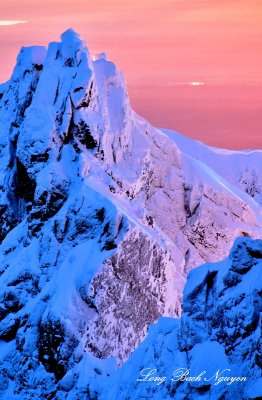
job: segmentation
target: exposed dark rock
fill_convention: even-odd
[[[36,187],[36,183],[29,175],[25,166],[21,163],[19,159],[17,157],[16,162],[16,187],[15,192],[18,197],[23,199],[28,202],[32,202],[34,198],[35,189]]]
[[[97,142],[93,137],[89,127],[84,121],[81,121],[77,124],[79,125],[75,125],[73,131],[75,136],[79,139],[80,143],[84,145],[87,149],[91,149],[92,150],[96,148],[97,146]]]
[[[8,325],[6,326],[0,327],[0,340],[5,340],[3,341],[9,342],[15,339],[16,335],[20,325],[20,321],[19,318],[15,318],[17,319],[10,320]]]
[[[39,360],[44,366],[47,371],[53,373],[58,381],[64,376],[67,370],[69,360],[77,344],[77,340],[71,335],[68,332],[66,333],[64,328],[60,321],[55,321],[50,320],[41,323],[39,327],[39,339],[38,344],[39,356]]]
[[[105,218],[105,209],[104,207],[102,208],[96,212],[96,218],[101,222],[103,222]]]
[[[31,161],[34,162],[47,162],[49,157],[49,156],[48,152],[46,152],[42,154],[32,154],[31,157]]]
[[[234,271],[229,271],[227,275],[224,277],[223,281],[225,285],[226,288],[234,286],[238,284],[241,280],[241,278],[239,274],[232,272]]]
[[[82,87],[78,87],[73,90],[74,93],[78,92],[85,89],[83,88],[85,87],[80,86]]]
[[[82,108],[86,108],[89,107],[91,100],[92,96],[93,82],[93,80],[90,85],[89,90],[83,101],[81,103],[77,108],[78,109],[84,107]]]
[[[44,222],[53,217],[61,208],[65,202],[67,198],[67,194],[66,183],[64,188],[62,185],[58,185],[54,188],[49,191],[43,191],[41,195],[35,200],[28,216],[28,220],[31,232],[35,233],[39,231]]]
[[[72,58],[67,58],[65,61],[65,66],[69,67],[73,67],[74,65],[74,59]]]
[[[39,72],[43,70],[43,65],[41,64],[33,64],[33,65],[35,69],[35,70],[39,71]]]

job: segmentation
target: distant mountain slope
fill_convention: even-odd
[[[261,164],[262,150],[249,150],[235,151],[217,148],[204,145],[200,142],[194,141],[173,131],[163,130],[169,137],[173,139],[181,151],[200,161],[202,161],[219,174],[235,185],[243,190],[261,205],[262,201],[261,195],[262,189]]]
[[[261,152],[229,152],[207,147],[173,133],[154,128],[131,109],[123,77],[114,64],[102,56],[92,62],[85,44],[72,29],[62,35],[60,43],[50,43],[48,49],[38,46],[21,49],[11,80],[0,87],[0,239],[1,297],[0,320],[2,399],[65,398],[81,374],[77,367],[85,363],[95,377],[100,364],[112,371],[116,365],[108,359],[115,357],[119,366],[125,361],[147,335],[147,327],[161,316],[174,317],[181,315],[181,298],[187,274],[193,268],[203,263],[221,260],[226,256],[237,236],[262,237],[261,220]],[[82,397],[90,382],[81,382]]]

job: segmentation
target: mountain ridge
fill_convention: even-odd
[[[3,376],[7,377],[3,387],[4,398],[34,398],[42,391],[48,396],[79,362],[98,365],[105,359],[115,358],[118,365],[123,364],[146,336],[148,327],[161,316],[176,317],[181,315],[181,300],[187,273],[199,264],[218,261],[227,256],[237,236],[261,237],[261,184],[260,169],[262,153],[231,152],[217,155],[218,151],[177,136],[153,127],[131,109],[123,76],[114,65],[103,56],[92,62],[85,44],[72,29],[62,34],[60,43],[51,43],[47,50],[41,47],[22,49],[10,81],[2,86],[0,100],[0,155],[1,159],[0,188],[0,215],[2,308],[0,326],[0,337],[3,347],[4,361],[1,365]],[[5,366],[5,359],[10,359],[14,369],[9,378]],[[108,368],[112,370],[112,363],[108,360]]]

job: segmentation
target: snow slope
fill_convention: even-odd
[[[181,316],[181,298],[187,274],[191,269],[205,262],[215,262],[227,256],[237,236],[261,237],[261,151],[236,152],[214,149],[182,137],[175,133],[154,128],[131,109],[124,78],[115,65],[104,56],[92,61],[85,43],[72,29],[61,35],[61,43],[52,43],[46,48],[37,46],[21,49],[11,80],[0,86],[0,271],[1,296],[0,321],[1,359],[1,396],[5,399],[75,398],[76,381],[79,399],[84,399],[90,392],[94,398],[103,386],[105,377],[126,361],[147,335],[148,326],[163,316],[171,318]],[[89,370],[84,376],[81,369]]]
[[[166,130],[162,130],[173,140],[174,140],[181,151],[200,161],[202,161],[219,174],[226,178],[230,182],[246,192],[261,205],[262,201],[261,197],[262,181],[261,175],[259,173],[261,166],[261,150],[250,150],[234,151],[207,146],[201,143],[183,136],[176,132]]]

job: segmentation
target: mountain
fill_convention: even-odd
[[[155,400],[168,399],[262,399],[262,383],[261,372],[262,364],[261,337],[262,285],[261,281],[262,255],[262,241],[238,237],[229,256],[225,260],[212,264],[207,263],[193,270],[189,274],[183,297],[183,311],[180,319],[161,317],[157,323],[151,326],[147,337],[124,365],[110,377],[109,389],[102,399],[151,399]]]
[[[48,49],[38,46],[21,49],[11,79],[0,87],[0,259],[1,277],[0,339],[1,351],[0,398],[11,399],[100,399],[105,384],[116,371],[121,371],[131,354],[147,336],[148,326],[162,317],[173,319],[181,316],[182,295],[188,272],[201,264],[220,261],[226,257],[238,236],[262,239],[262,182],[261,171],[262,151],[228,151],[206,146],[173,132],[154,128],[131,109],[124,78],[117,68],[103,53],[92,61],[85,43],[72,29],[61,35],[61,42],[49,44]]]

